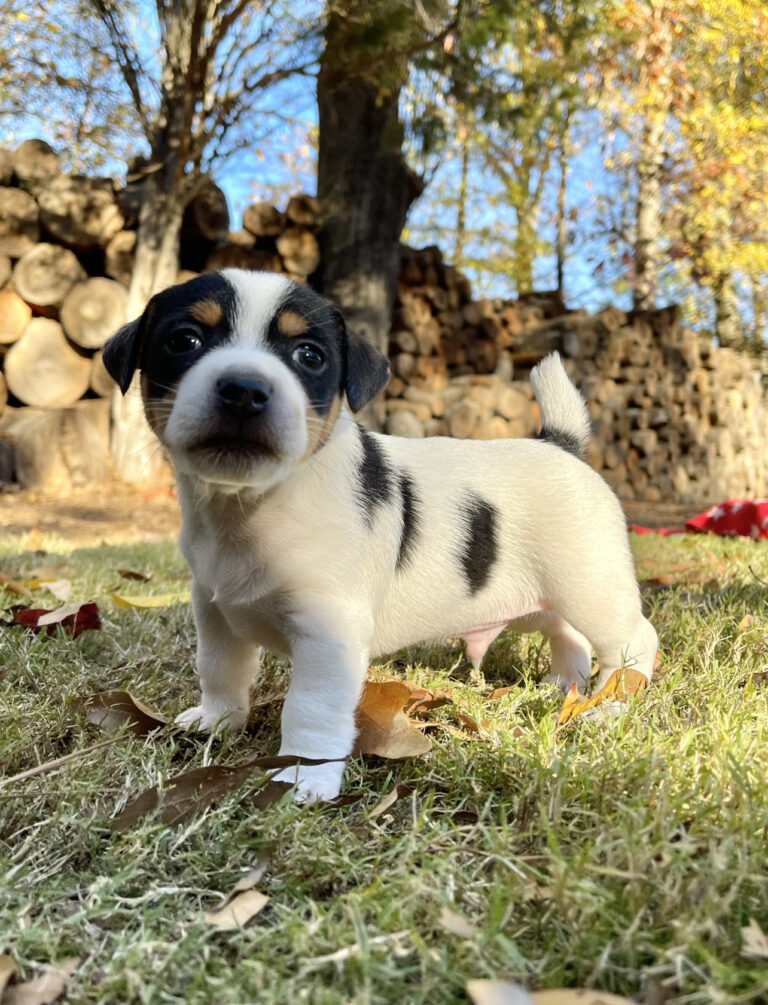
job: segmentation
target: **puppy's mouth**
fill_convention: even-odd
[[[252,440],[233,434],[219,433],[199,439],[189,444],[186,449],[189,454],[222,461],[230,460],[236,461],[283,460],[282,456],[274,446],[261,440]]]

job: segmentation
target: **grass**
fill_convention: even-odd
[[[633,540],[639,568],[646,576],[691,563],[695,582],[646,593],[646,604],[662,639],[664,667],[644,698],[613,722],[577,721],[555,733],[559,694],[538,683],[549,657],[539,638],[502,637],[485,662],[486,687],[471,683],[459,648],[447,645],[399,653],[390,670],[428,686],[449,686],[476,718],[492,720],[498,745],[438,729],[430,755],[402,762],[354,759],[347,770],[346,790],[363,796],[347,807],[257,806],[258,777],[188,824],[167,828],[150,819],[119,835],[109,832],[111,817],[140,791],[186,769],[278,749],[279,702],[266,703],[243,736],[212,740],[168,733],[146,741],[122,733],[111,746],[0,790],[0,951],[13,954],[28,979],[44,964],[81,956],[68,1000],[87,1003],[446,1003],[466,1001],[464,985],[472,977],[505,978],[533,988],[594,986],[652,1004],[768,1002],[768,961],[743,955],[741,930],[753,916],[768,932],[768,678],[767,586],[768,547],[748,541],[650,537]],[[150,612],[115,607],[110,592],[165,593],[188,588],[186,569],[173,543],[76,549],[44,538],[45,554],[21,551],[19,541],[1,538],[0,570],[21,577],[34,566],[65,562],[77,601],[98,601],[104,626],[74,640],[61,633],[46,641],[21,629],[0,628],[0,773],[6,777],[105,739],[86,723],[78,698],[100,690],[122,688],[171,715],[195,697],[193,627],[185,604]],[[219,934],[202,924],[202,915],[265,855],[270,865],[259,886],[271,898],[265,910],[244,930]],[[438,918],[446,905],[479,928],[479,934],[466,940],[443,929]],[[413,793],[370,821],[369,812],[398,780],[414,787]],[[269,698],[284,687],[285,666],[269,661],[260,696]],[[151,583],[125,583],[116,572],[125,566],[153,574]],[[498,701],[483,702],[493,685],[520,684]],[[454,707],[445,706],[431,714],[443,723],[459,725]],[[5,607],[19,599],[0,592]]]

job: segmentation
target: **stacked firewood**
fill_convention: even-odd
[[[434,248],[403,249],[390,346],[393,376],[386,393],[386,430],[396,435],[495,438],[533,435],[540,421],[529,383],[531,367],[553,349],[561,352],[571,375],[589,402],[596,429],[588,459],[625,499],[703,502],[735,495],[768,495],[768,409],[759,361],[714,346],[708,338],[683,330],[674,309],[630,315],[611,307],[594,316],[566,309],[558,293],[534,293],[513,301],[473,298],[470,281]],[[57,154],[44,142],[31,139],[12,152],[0,149],[0,483],[16,479],[24,485],[64,486],[100,477],[109,470],[109,397],[114,387],[99,359],[102,344],[123,322],[146,177],[137,158],[125,183],[62,174]],[[233,232],[224,193],[210,181],[187,208],[182,229],[178,281],[207,270],[235,267],[283,272],[301,282],[310,281],[320,263],[317,199],[308,195],[293,196],[284,209],[262,202],[245,209],[241,229]]]
[[[139,215],[146,182],[139,158],[130,167],[127,183],[63,174],[57,153],[43,140],[27,140],[15,151],[0,149],[0,483],[16,479],[27,485],[71,485],[105,475],[109,464],[109,399],[114,387],[101,362],[101,347],[126,319],[127,289],[132,273]],[[225,266],[281,271],[304,283],[320,262],[315,232],[319,216],[317,200],[309,195],[293,196],[284,211],[262,202],[245,210],[242,230],[232,233],[226,197],[211,181],[188,206],[182,226],[178,281]]]
[[[393,377],[387,390],[387,431],[413,437],[440,435],[479,439],[537,434],[541,422],[529,381],[531,367],[554,349],[563,354],[567,370],[588,401],[595,428],[588,459],[625,500],[702,502],[741,495],[765,495],[768,490],[768,407],[762,386],[762,363],[715,345],[711,339],[682,328],[676,308],[630,315],[611,307],[591,317],[583,311],[566,311],[558,294],[536,293],[515,301],[472,300],[468,280],[451,266],[444,265],[436,247],[417,251],[405,248],[391,341]]]

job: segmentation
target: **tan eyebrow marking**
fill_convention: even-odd
[[[277,326],[280,333],[287,337],[296,337],[305,334],[309,327],[306,318],[294,311],[288,310],[281,314],[277,320]]]
[[[220,304],[211,299],[206,299],[193,304],[190,309],[190,313],[196,320],[205,325],[212,327],[221,322],[223,318],[223,310]]]

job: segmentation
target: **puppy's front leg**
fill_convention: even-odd
[[[370,617],[358,611],[341,617],[334,611],[327,619],[317,613],[299,618],[294,624],[294,636],[291,651],[293,665],[291,681],[282,712],[282,740],[279,753],[313,759],[324,759],[333,763],[318,765],[299,765],[285,769],[273,777],[296,785],[296,797],[299,801],[330,800],[337,796],[341,787],[345,759],[351,752],[356,735],[355,713],[367,671],[372,625]]]
[[[249,691],[259,666],[259,647],[234,635],[219,608],[200,587],[194,584],[192,598],[194,618],[197,631],[197,670],[201,686],[201,703],[181,713],[174,721],[183,728],[210,731],[216,728],[239,729],[246,723],[249,710]]]

